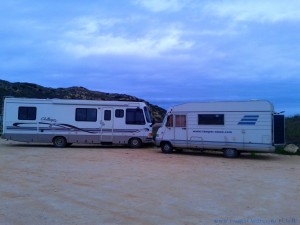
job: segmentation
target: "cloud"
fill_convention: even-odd
[[[77,20],[78,24],[64,33],[59,42],[59,46],[66,52],[80,58],[83,57],[98,55],[130,55],[146,57],[157,57],[175,51],[183,51],[189,49],[193,46],[193,42],[185,40],[183,40],[183,31],[176,27],[170,27],[165,29],[159,28],[152,30],[147,30],[145,34],[131,36],[130,34],[118,32],[114,25],[119,23],[122,24],[122,21],[115,19],[109,19],[101,20],[93,18],[85,18]]]
[[[247,0],[242,1],[238,0],[226,0],[221,2],[219,1],[212,3],[208,3],[207,8],[206,6],[207,11],[221,17],[227,17],[231,18],[236,21],[243,21],[266,22],[292,21],[300,21],[300,1],[296,0],[283,1],[281,0],[263,0],[259,1]]]
[[[135,3],[153,12],[160,12],[164,11],[175,12],[179,11],[186,6],[186,4],[190,1],[184,0],[136,0]]]

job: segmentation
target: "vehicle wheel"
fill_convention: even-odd
[[[173,152],[173,147],[170,143],[166,142],[165,142],[161,144],[161,149],[163,153],[169,154]]]
[[[239,154],[237,150],[235,149],[227,148],[229,149],[225,149],[223,153],[225,157],[230,158],[236,158]]]
[[[132,138],[129,140],[129,144],[130,148],[140,148],[142,145],[142,141],[138,138]]]
[[[62,148],[66,147],[67,143],[66,139],[64,137],[58,136],[59,137],[55,137],[53,140],[53,144],[55,147]]]

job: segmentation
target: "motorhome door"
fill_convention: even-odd
[[[102,109],[101,119],[100,123],[101,131],[101,142],[107,142],[109,143],[113,141],[113,108],[110,108],[106,107]]]
[[[181,147],[187,147],[187,125],[186,114],[175,114],[174,116],[175,122],[174,126],[175,125],[174,129],[175,129],[174,135],[175,135],[174,137],[176,145],[176,146]]]

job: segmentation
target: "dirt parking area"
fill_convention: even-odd
[[[169,155],[162,154],[158,148],[150,147],[139,149],[131,149],[123,147],[76,146],[59,150],[49,145],[32,145],[0,140],[0,224],[53,225],[58,224],[141,224],[145,225],[164,224],[213,224],[300,224],[300,157],[269,154],[262,154],[254,156],[244,155],[236,159],[228,159],[219,154],[213,154],[189,152]]]

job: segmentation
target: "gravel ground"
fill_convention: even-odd
[[[141,224],[146,225],[163,224],[208,224],[300,224],[300,157],[269,154],[262,154],[254,156],[244,155],[236,159],[226,159],[219,153],[204,153],[186,152],[179,154],[162,154],[158,148],[150,147],[134,150],[122,147],[75,146],[70,148],[58,149],[48,145],[37,145],[23,144],[0,140],[0,224],[53,225],[58,224]]]

